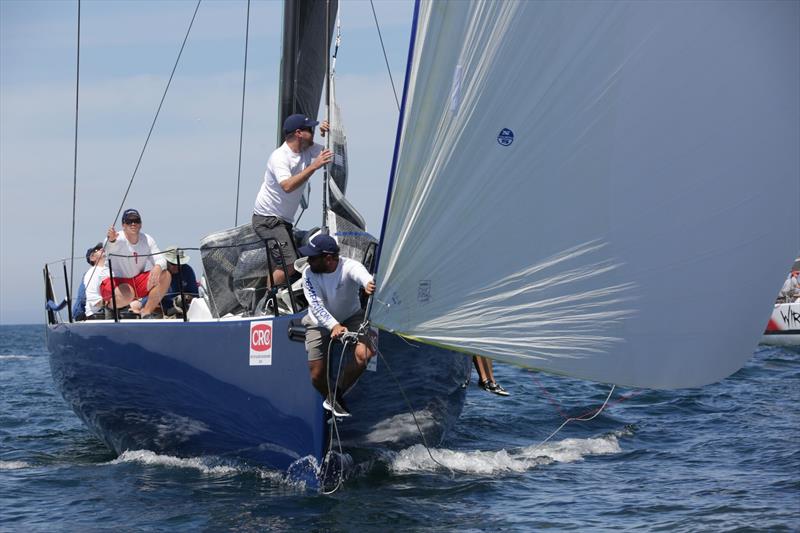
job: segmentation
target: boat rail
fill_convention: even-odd
[[[288,280],[289,276],[284,253],[277,239],[271,237],[265,240],[265,246],[267,261],[267,277],[269,284],[266,288],[266,296],[272,300],[274,316],[280,316],[277,294],[281,288],[288,288],[291,312],[296,313],[301,310],[301,306],[296,300]],[[45,285],[45,306],[47,323],[51,325],[62,322],[58,312],[66,306],[68,314],[68,322],[72,323],[76,321],[72,313],[73,304],[66,264],[67,259],[61,259],[64,271],[64,292],[66,296],[58,303],[50,266],[60,261],[45,264],[43,270]],[[189,250],[202,251],[196,247],[176,247],[154,253],[137,255],[137,257],[152,257],[174,252],[176,260],[182,318],[184,322],[188,321],[187,299],[183,287],[183,278],[181,269],[180,252]],[[273,272],[273,257],[269,250],[277,250],[281,257],[281,267],[287,281],[279,285],[275,284]],[[115,278],[112,258],[130,258],[135,256],[129,255],[108,253],[108,263],[109,277],[113,287]],[[112,291],[111,304],[114,322],[119,322],[119,309],[117,304],[116,291]],[[242,244],[234,245],[221,245],[205,248],[233,248]]]

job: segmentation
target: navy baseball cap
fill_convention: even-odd
[[[291,133],[298,129],[311,128],[318,126],[319,122],[313,120],[302,114],[293,114],[286,118],[283,125],[283,129],[285,133]]]
[[[141,217],[139,213],[136,209],[128,209],[123,212],[121,219],[124,224],[131,220],[137,220],[141,221]]]
[[[322,234],[318,234],[309,241],[308,245],[300,247],[298,250],[303,256],[314,257],[323,254],[337,254],[339,251],[339,247],[334,238],[329,235]]]
[[[85,256],[87,261],[90,265],[94,265],[91,260],[91,255],[95,252],[103,248],[103,244],[101,243],[97,243],[96,245],[88,249]]]

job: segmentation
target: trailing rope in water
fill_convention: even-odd
[[[569,423],[575,421],[590,421],[599,415],[605,408],[614,391],[616,386],[612,385],[611,389],[601,407],[588,418],[582,418],[586,415],[582,415],[578,417],[572,417],[568,418],[554,431],[545,439],[535,446],[535,448],[541,447],[551,439],[564,427]]]
[[[575,421],[589,421],[595,418],[609,405],[609,401],[615,389],[616,385],[612,385],[611,389],[602,405],[598,409],[593,409],[576,417],[569,417],[562,411],[559,404],[552,399],[552,397],[543,386],[539,384],[542,388],[558,411],[566,420],[554,431],[546,438],[533,448],[537,448],[542,446],[549,441],[565,427],[569,423]],[[427,452],[433,462],[440,466],[449,470],[452,476],[457,470],[441,463],[434,458],[419,424],[406,394],[401,384],[394,374],[390,366],[381,352],[376,350],[377,353],[386,366],[404,398],[415,423]],[[639,393],[637,392],[621,398],[621,399],[610,404],[619,403]],[[408,345],[416,348],[420,347],[406,341]],[[361,327],[362,330],[369,322],[365,322]]]

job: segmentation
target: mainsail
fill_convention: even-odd
[[[799,3],[795,2],[494,2],[422,1],[417,7],[389,208],[384,228],[372,319],[378,326],[422,341],[554,373],[627,386],[665,388],[699,386],[722,379],[739,369],[753,353],[786,270],[800,248],[800,85]]]
[[[283,41],[280,82],[278,129],[278,144],[283,142],[282,122],[288,116],[295,113],[301,113],[313,118],[317,118],[325,75],[326,56],[329,50],[339,0],[284,0],[284,13]],[[328,23],[326,32],[326,19]]]

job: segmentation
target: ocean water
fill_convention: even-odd
[[[288,481],[281,473],[241,465],[213,457],[177,458],[134,449],[117,457],[87,430],[53,388],[44,340],[44,326],[0,326],[0,529],[10,531],[180,530],[307,531],[422,530],[426,531],[561,530],[745,531],[750,530],[799,531],[800,519],[800,354],[786,349],[760,347],[745,368],[723,382],[700,389],[666,392],[617,389],[603,412],[591,421],[569,423],[546,444],[540,445],[568,417],[589,413],[603,404],[609,387],[544,375],[505,365],[495,365],[496,378],[513,394],[505,399],[477,389],[474,378],[460,422],[443,444],[429,451],[419,445],[394,453],[378,453],[367,462],[355,465],[339,490],[331,495],[318,494]]]

